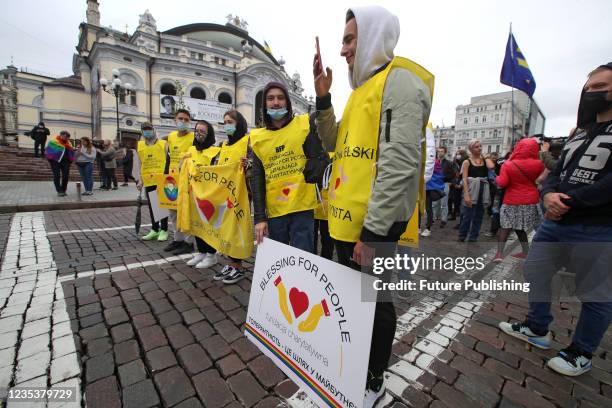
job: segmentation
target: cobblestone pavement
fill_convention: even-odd
[[[58,197],[52,181],[49,181],[0,181],[0,207],[5,207],[35,205],[41,205],[75,203],[77,202],[77,193],[76,182],[69,182],[66,197]],[[117,201],[127,201],[131,200],[135,203],[138,196],[138,192],[133,182],[128,186],[124,187],[120,186],[118,190],[103,191],[97,190],[99,184],[96,180],[93,196],[81,196],[81,202],[90,203],[99,203]],[[83,186],[81,185],[82,192],[84,192]]]
[[[210,279],[221,264],[209,270],[196,270],[186,265],[183,259],[162,253],[163,243],[138,241],[133,230],[135,208],[124,208],[26,213],[0,216],[0,251],[3,255],[0,276],[0,399],[6,398],[6,389],[14,386],[75,387],[79,394],[77,403],[18,403],[15,407],[62,407],[146,407],[270,407],[287,404],[302,407],[311,404],[292,382],[242,335],[251,282],[250,277],[227,287]],[[378,406],[449,407],[597,407],[612,406],[612,335],[609,331],[593,361],[594,370],[578,378],[561,377],[547,369],[544,362],[569,343],[580,307],[573,303],[554,305],[554,350],[541,351],[499,332],[497,322],[525,318],[526,296],[516,294],[454,293],[439,291],[397,301],[398,324],[392,358],[386,376],[387,392]],[[444,230],[434,229],[432,237],[423,240],[423,248],[427,253],[439,248],[454,256],[472,252],[491,256],[492,243],[469,247],[449,240],[457,234],[449,226]],[[497,279],[517,276],[517,261],[508,258],[498,265],[457,279]],[[244,264],[252,270],[253,258]]]

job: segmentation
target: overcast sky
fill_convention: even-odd
[[[315,35],[320,37],[323,63],[334,70],[334,83],[332,87],[333,102],[337,110],[342,110],[350,92],[346,62],[339,56],[346,8],[376,3],[387,8],[400,18],[401,32],[396,54],[407,57],[421,64],[436,76],[435,94],[431,119],[434,125],[454,125],[456,105],[469,103],[472,96],[511,90],[498,82],[504,55],[510,21],[517,42],[529,64],[537,84],[534,97],[547,119],[546,135],[565,135],[574,126],[579,95],[587,73],[598,65],[612,61],[612,0],[563,0],[419,1],[318,1],[254,1],[150,0],[146,1],[100,0],[101,24],[124,30],[127,23],[130,34],[137,27],[139,15],[148,7],[156,20],[160,31],[186,24],[204,22],[225,24],[227,14],[238,15],[249,23],[249,34],[261,43],[268,41],[276,58],[285,57],[287,73],[300,72],[306,95],[314,95],[311,67]],[[71,74],[71,63],[78,37],[78,24],[85,20],[86,0],[22,0],[3,4],[0,19],[0,66],[7,66],[14,56],[14,65],[63,76]]]

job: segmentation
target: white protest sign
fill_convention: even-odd
[[[161,208],[159,205],[159,200],[158,195],[156,189],[147,193],[147,197],[150,203],[151,203],[151,207],[153,214],[154,221],[158,222],[159,221],[164,218],[169,217],[169,210],[165,208]]]
[[[361,302],[362,273],[323,258],[266,238],[258,247],[245,328],[246,336],[320,406],[358,408],[363,404],[375,306],[375,302]],[[368,288],[373,291],[372,282],[368,282]]]

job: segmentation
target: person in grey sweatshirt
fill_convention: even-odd
[[[93,195],[93,165],[96,158],[97,152],[89,137],[82,137],[80,146],[76,150],[76,164],[84,186],[85,191],[84,191],[83,195]]]

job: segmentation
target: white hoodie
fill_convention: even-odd
[[[399,39],[400,29],[399,19],[387,10],[379,6],[364,6],[350,9],[355,16],[357,27],[357,46],[353,68],[352,72],[349,70],[349,81],[353,90],[364,84],[372,75],[377,69],[390,62],[394,57],[394,49]]]

